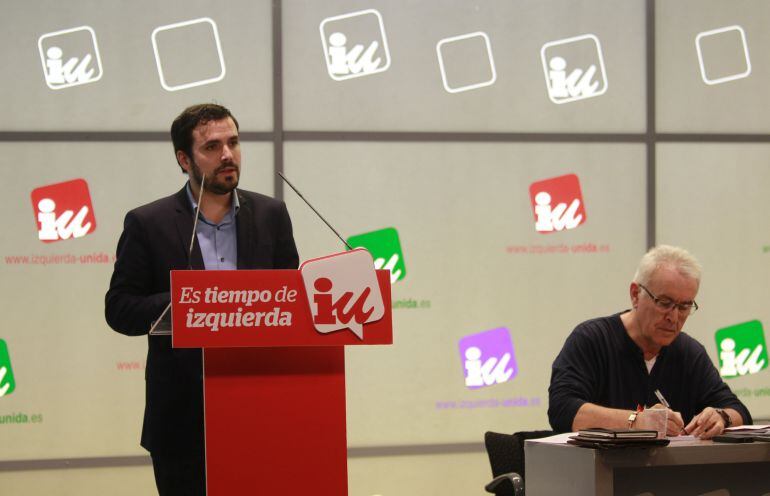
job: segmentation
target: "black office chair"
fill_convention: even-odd
[[[535,439],[553,435],[554,431],[544,430],[537,431],[526,431],[518,432],[512,435],[493,432],[486,432],[484,437],[486,450],[489,458],[494,479],[485,486],[486,491],[497,496],[523,496],[525,492],[525,483],[524,440],[529,439]]]

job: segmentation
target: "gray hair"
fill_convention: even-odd
[[[637,268],[633,281],[639,284],[648,285],[655,270],[663,266],[673,266],[681,274],[696,280],[700,284],[702,267],[695,257],[686,250],[682,248],[668,245],[660,245],[650,249],[641,259]]]

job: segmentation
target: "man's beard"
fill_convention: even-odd
[[[205,191],[220,195],[225,195],[231,192],[237,187],[239,180],[239,164],[231,163],[226,163],[220,165],[212,174],[207,175],[204,187]],[[203,178],[199,167],[193,158],[190,156],[191,170],[192,176],[200,187]],[[227,180],[223,181],[218,179],[218,174],[222,169],[231,168],[235,169],[235,179],[232,181]]]

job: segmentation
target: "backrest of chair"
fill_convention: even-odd
[[[552,435],[553,431],[544,431],[523,431],[512,434],[501,434],[498,432],[488,432],[484,433],[484,445],[486,446],[493,477],[511,472],[517,472],[524,480],[524,441],[528,439],[536,439]]]
[[[510,434],[505,434],[487,431],[484,436],[485,446],[489,459],[493,477],[506,473],[515,472],[520,460],[523,456],[523,445],[521,445],[521,440]],[[517,455],[521,451],[522,455]]]
[[[521,441],[513,435],[493,432],[486,432],[484,437],[486,450],[488,455],[493,476],[496,477],[516,471],[516,467],[520,466],[520,462],[523,457],[523,451]],[[495,496],[515,496],[515,488],[509,481],[499,483],[494,490]],[[486,490],[490,493],[490,488]]]

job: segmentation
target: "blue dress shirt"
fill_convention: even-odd
[[[237,249],[236,216],[240,206],[236,190],[232,191],[232,205],[230,210],[218,225],[207,220],[201,211],[199,215],[199,220],[196,227],[196,233],[206,270],[235,270],[237,266]],[[194,212],[197,207],[197,201],[194,197],[188,181],[186,190]]]

